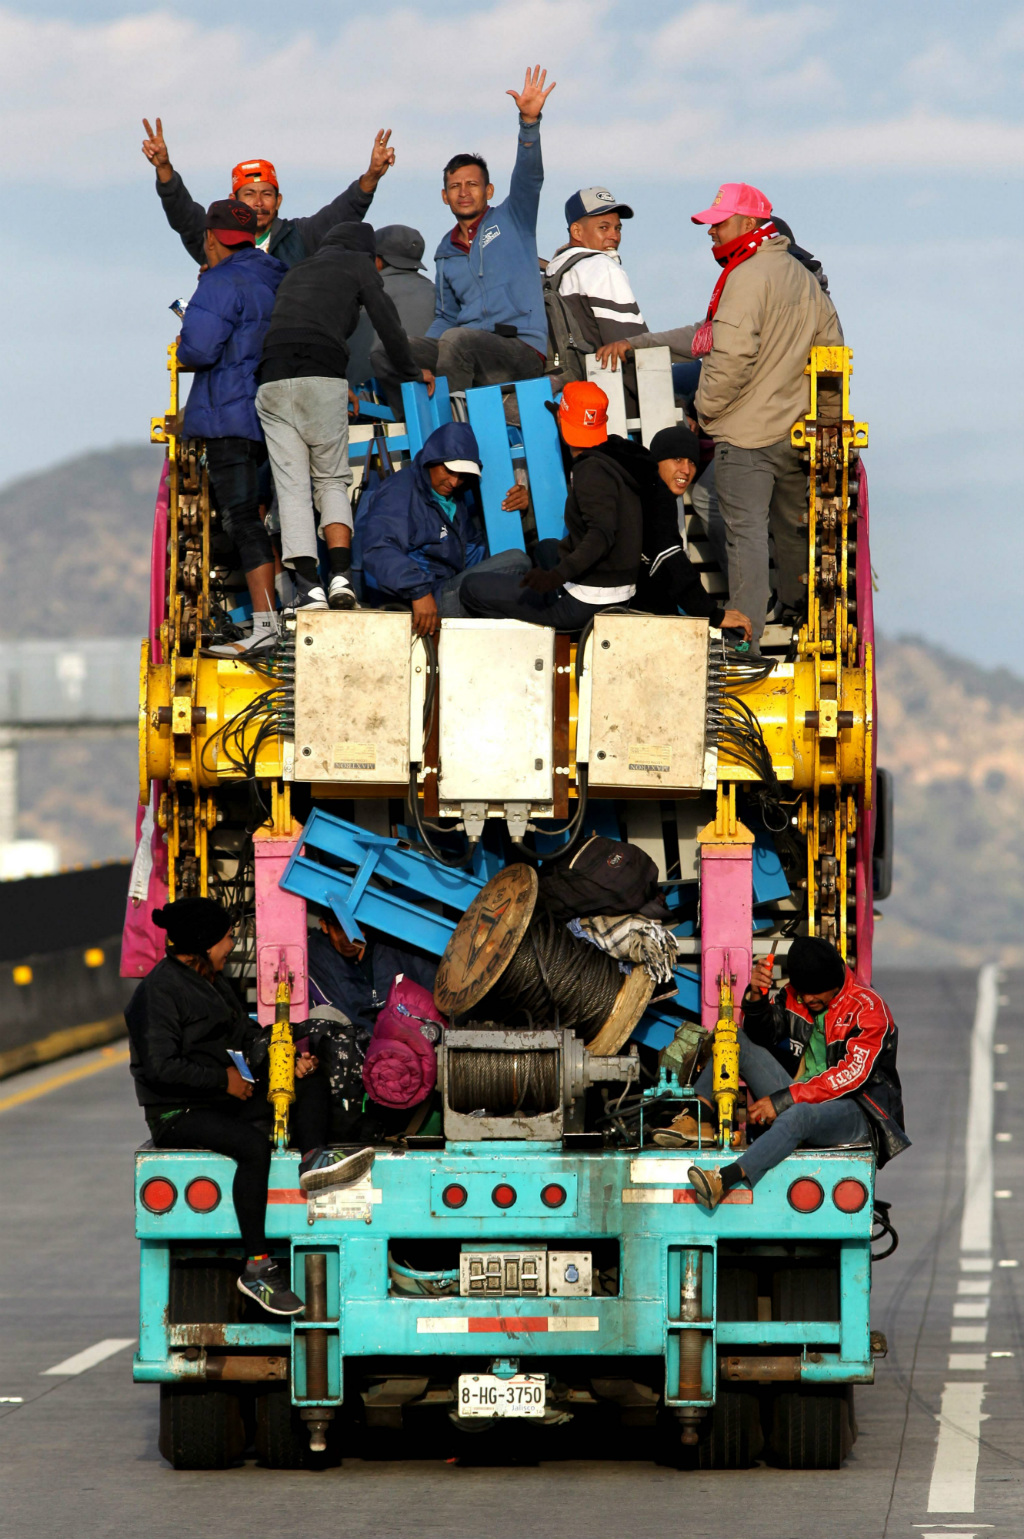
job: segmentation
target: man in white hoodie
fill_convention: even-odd
[[[592,187],[579,190],[568,199],[564,209],[570,239],[548,262],[546,273],[573,317],[574,333],[586,351],[594,351],[606,344],[619,341],[645,330],[645,322],[618,253],[622,232],[622,220],[634,217],[632,208],[615,200],[608,188]]]

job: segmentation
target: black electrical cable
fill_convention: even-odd
[[[503,1023],[520,1014],[528,1015],[533,1023],[554,1022],[590,1041],[608,1018],[624,978],[617,961],[602,950],[574,936],[568,929],[545,912],[534,913],[527,931],[505,971],[472,1012],[475,1018]]]
[[[418,778],[419,764],[413,764],[411,768],[409,788],[409,799],[416,827],[421,841],[428,854],[440,864],[453,869],[465,869],[471,862],[478,840],[468,838],[466,852],[457,858],[451,858],[433,844],[428,831],[428,825],[424,819],[420,809]],[[436,832],[448,832],[435,825],[429,825]]]

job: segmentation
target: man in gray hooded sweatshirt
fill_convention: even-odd
[[[311,258],[291,269],[281,282],[261,358],[256,408],[265,433],[279,505],[283,565],[291,570],[297,591],[296,608],[353,608],[356,601],[349,577],[353,523],[348,491],[352,479],[348,458],[348,341],[364,308],[400,379],[433,382],[433,376],[415,364],[397,311],[376,269],[374,231],[367,223],[335,225]],[[317,565],[315,505],[328,551],[331,573],[326,594]]]

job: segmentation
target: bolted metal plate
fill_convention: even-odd
[[[507,967],[526,931],[534,910],[538,889],[538,876],[532,868],[523,863],[507,866],[491,878],[466,911],[449,941],[436,976],[434,998],[438,1009],[452,1017],[461,1015],[483,998]]]

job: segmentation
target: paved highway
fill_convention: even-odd
[[[325,1474],[268,1472],[251,1463],[224,1473],[174,1473],[157,1454],[157,1389],[131,1383],[130,1360],[136,1326],[136,1255],[132,1218],[132,1152],[144,1132],[120,1047],[0,1083],[0,1341],[0,1459],[3,1469],[0,1534],[5,1539],[105,1539],[109,1536],[343,1536],[347,1539],[565,1539],[565,1535],[662,1536],[682,1532],[712,1539],[1016,1539],[1024,1529],[1024,1116],[1024,978],[989,973],[891,974],[878,979],[902,1028],[900,1059],[914,1148],[881,1173],[878,1195],[890,1200],[902,1243],[894,1258],[876,1268],[873,1324],[887,1333],[891,1350],[873,1386],[856,1391],[860,1438],[841,1472],[793,1473],[762,1466],[748,1472],[683,1474],[650,1462],[643,1446],[616,1441],[530,1466],[482,1464],[499,1433],[473,1440],[472,1462],[450,1463],[402,1441],[397,1460],[363,1456]]]

